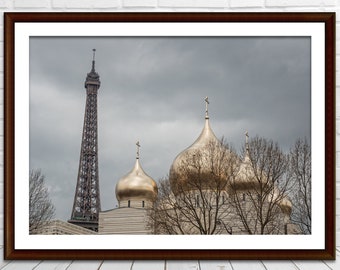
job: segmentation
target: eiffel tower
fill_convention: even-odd
[[[98,223],[99,213],[101,210],[99,185],[98,166],[98,140],[97,117],[97,93],[100,86],[99,74],[95,70],[95,49],[93,49],[92,69],[87,75],[85,82],[85,86],[87,94],[81,146],[79,166],[77,182],[71,218],[68,222],[89,229],[96,231],[98,230]]]

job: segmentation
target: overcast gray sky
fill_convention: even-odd
[[[76,185],[86,96],[84,81],[91,68],[92,49],[96,48],[96,71],[100,74],[101,86],[98,92],[99,172],[102,211],[116,207],[115,185],[119,179],[130,171],[134,165],[136,149],[135,143],[138,139],[141,144],[141,164],[145,171],[156,180],[167,175],[172,162],[177,154],[193,143],[200,133],[204,125],[205,107],[204,99],[207,95],[210,101],[209,110],[211,126],[218,138],[223,137],[238,150],[242,147],[246,129],[251,137],[258,135],[278,142],[282,148],[288,150],[298,137],[310,139],[310,38],[298,37],[227,37],[207,38],[193,37],[189,38],[177,37],[160,38],[142,37],[68,38],[35,37],[30,39],[30,169],[42,169],[56,209],[56,218],[66,220],[70,218]]]

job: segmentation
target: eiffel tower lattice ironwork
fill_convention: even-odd
[[[98,146],[97,111],[97,93],[100,86],[99,74],[95,70],[95,49],[93,49],[92,69],[87,75],[85,82],[85,86],[87,94],[84,119],[82,138],[80,156],[78,175],[73,207],[72,211],[71,218],[68,222],[96,231],[98,230],[98,220],[101,209],[99,184],[98,167]]]

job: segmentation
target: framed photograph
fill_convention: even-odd
[[[5,259],[234,259],[335,259],[335,13],[5,13],[4,148],[4,222]]]

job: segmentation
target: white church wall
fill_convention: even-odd
[[[123,207],[101,212],[100,211],[99,218],[99,223],[98,228],[99,234],[151,234],[151,230],[148,226],[147,217],[147,209],[139,208],[127,207]]]

